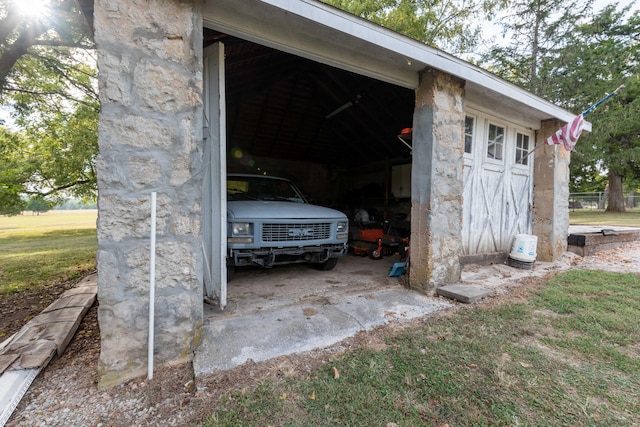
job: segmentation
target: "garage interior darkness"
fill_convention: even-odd
[[[394,214],[410,212],[410,167],[411,161],[410,138],[401,132],[412,126],[415,97],[414,91],[280,51],[210,29],[204,28],[204,48],[219,41],[225,45],[227,141],[227,172],[255,173],[286,177],[294,181],[313,203],[342,210],[352,219],[355,208],[365,208],[377,220],[392,218]]]

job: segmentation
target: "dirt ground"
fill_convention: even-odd
[[[37,289],[29,289],[18,292],[0,296],[0,313],[2,313],[0,320],[0,343],[21,329],[23,325],[40,313],[48,306],[56,300],[66,290],[74,288],[81,279],[91,274],[95,273],[95,269],[90,271],[81,272],[81,278],[65,282],[59,282],[47,283]]]
[[[12,415],[7,426],[131,426],[142,425],[183,426],[201,423],[211,413],[221,395],[231,390],[249,387],[266,378],[274,379],[306,375],[329,361],[337,354],[360,347],[384,348],[384,338],[425,319],[418,319],[405,323],[393,323],[355,336],[329,348],[307,353],[287,356],[260,363],[247,363],[234,369],[195,379],[190,364],[157,369],[151,381],[140,378],[109,389],[97,389],[100,334],[97,319],[97,306],[94,305],[83,320],[74,338],[64,354],[48,366],[36,379]],[[463,282],[482,282],[497,290],[500,281],[509,283],[479,303],[484,304],[503,304],[523,298],[532,287],[540,286],[548,275],[571,268],[598,269],[621,272],[640,272],[640,241],[583,258],[567,254],[560,262],[542,269],[536,274],[525,274],[513,280],[507,266],[469,267],[463,275]],[[17,331],[26,321],[41,311],[65,290],[75,286],[77,280],[67,283],[56,283],[31,294],[10,295],[1,297],[0,341]],[[453,310],[444,311],[429,317],[431,321],[438,316],[446,316],[464,305],[455,305]]]

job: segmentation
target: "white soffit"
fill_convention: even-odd
[[[539,125],[538,120],[555,118],[565,122],[571,121],[575,115],[474,65],[446,53],[360,18],[314,0],[205,0],[203,7],[204,26],[238,37],[283,51],[410,89],[417,88],[419,81],[419,71],[427,67],[432,67],[453,75],[466,81],[467,99],[475,105],[491,105],[493,111],[513,114],[514,110],[522,112],[523,124],[536,129]],[[591,131],[591,124],[586,121],[584,130]]]
[[[277,6],[273,7],[259,0],[231,0],[213,1],[209,0],[203,6],[203,16],[204,26],[262,45],[380,80],[411,89],[418,87],[418,72],[425,64],[417,64],[413,67],[407,67],[407,59],[393,51],[382,49],[365,40],[339,31],[328,25],[299,16]]]

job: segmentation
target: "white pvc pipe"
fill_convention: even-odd
[[[156,244],[156,192],[151,192],[151,216],[150,249],[150,274],[149,297],[149,321],[148,344],[148,378],[150,381],[153,377],[154,333],[154,322],[155,300],[155,266]]]

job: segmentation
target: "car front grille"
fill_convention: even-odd
[[[331,229],[331,223],[308,223],[306,224],[263,224],[262,236],[263,242],[279,242],[302,241],[311,241],[327,239],[330,237]]]

